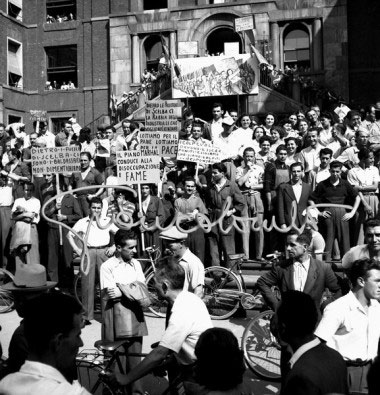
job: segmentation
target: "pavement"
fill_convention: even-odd
[[[7,357],[9,344],[12,334],[19,324],[20,320],[15,310],[11,312],[0,314],[0,324],[2,328],[0,335],[0,340],[3,350],[3,356]],[[271,395],[279,393],[279,383],[260,379],[247,369],[244,378],[244,382],[252,388],[252,393],[263,395]],[[164,330],[165,320],[154,316],[147,312],[146,317],[149,335],[144,338],[143,347],[143,352],[147,353],[151,350],[150,345],[160,340]],[[213,320],[214,327],[222,327],[231,330],[240,342],[245,328],[248,325],[249,321],[255,313],[248,311],[246,317],[233,317],[227,320]],[[83,349],[94,349],[94,342],[100,339],[101,329],[100,317],[96,316],[91,325],[85,327],[82,331],[82,339],[84,343]],[[145,381],[149,395],[157,395],[161,393],[166,385],[165,379],[162,379],[152,376]]]

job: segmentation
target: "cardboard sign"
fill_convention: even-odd
[[[142,155],[151,155],[175,157],[177,153],[178,137],[178,132],[163,132],[159,131],[153,132],[148,132],[144,131],[139,133],[140,137],[140,148]]]
[[[60,173],[80,171],[80,150],[79,146],[68,146],[66,147],[36,148],[32,148],[31,150],[32,170],[33,174],[45,174]]]
[[[192,162],[207,164],[211,164],[216,163],[221,161],[221,149],[212,145],[199,145],[194,143],[193,141],[179,140],[178,147],[177,160]]]
[[[31,120],[34,121],[46,121],[47,119],[47,113],[46,111],[38,110],[30,110]]]
[[[232,56],[239,55],[239,43],[237,42],[225,42],[224,45],[224,55],[227,56]]]
[[[178,132],[181,128],[181,124],[179,120],[182,116],[182,103],[178,101],[174,100],[166,100],[162,101],[147,101],[145,109],[145,127],[146,131],[174,132]]]
[[[118,184],[121,185],[127,184],[129,185],[134,184],[157,183],[160,181],[160,156],[144,155],[139,151],[119,151],[116,153],[117,163],[117,172]]]
[[[179,41],[178,44],[178,56],[194,55],[198,55],[198,42],[196,41],[188,41],[182,42],[184,41]]]
[[[245,17],[235,19],[235,31],[237,32],[254,29],[254,24],[253,15]]]

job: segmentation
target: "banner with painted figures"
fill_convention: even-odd
[[[222,56],[214,56],[194,58],[187,58],[177,59],[176,62],[182,72],[179,77],[172,73],[172,88],[173,98],[217,96],[244,94],[258,94],[259,72],[259,66],[256,58],[248,54],[240,54],[232,57]]]

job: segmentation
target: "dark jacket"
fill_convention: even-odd
[[[338,283],[337,278],[331,267],[328,263],[310,257],[310,265],[305,286],[303,292],[310,295],[319,309],[325,289],[328,288],[332,294],[331,301],[337,299],[342,295],[340,286]],[[294,276],[293,261],[289,258],[273,268],[270,272],[266,273],[259,278],[257,282],[257,286],[268,306],[275,311],[279,302],[272,291],[271,287],[276,286],[279,288],[281,295],[287,291],[294,290],[294,283],[293,278]]]

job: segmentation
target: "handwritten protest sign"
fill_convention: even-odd
[[[37,148],[31,148],[32,172],[35,174],[45,174],[71,172],[80,171],[80,148],[77,146],[70,146],[66,147]]]
[[[139,151],[119,151],[116,153],[117,161],[117,176],[119,185],[128,184],[157,183],[160,181],[160,156],[144,155]]]
[[[30,110],[31,120],[34,121],[46,121],[47,119],[47,113],[46,111],[38,110]]]
[[[245,17],[235,19],[235,31],[237,32],[254,29],[254,24],[253,15]]]
[[[182,103],[178,101],[174,100],[166,100],[162,101],[147,101],[145,111],[145,127],[146,131],[177,132],[180,130],[181,126],[179,119],[181,118],[182,114]]]
[[[221,152],[220,148],[215,147],[212,145],[202,145],[194,144],[194,141],[179,140],[178,147],[177,160],[200,163],[209,164],[216,163],[221,161]]]
[[[178,136],[178,132],[167,132],[158,131],[154,132],[139,132],[140,140],[140,148],[142,155],[172,156],[176,156],[177,152]]]

